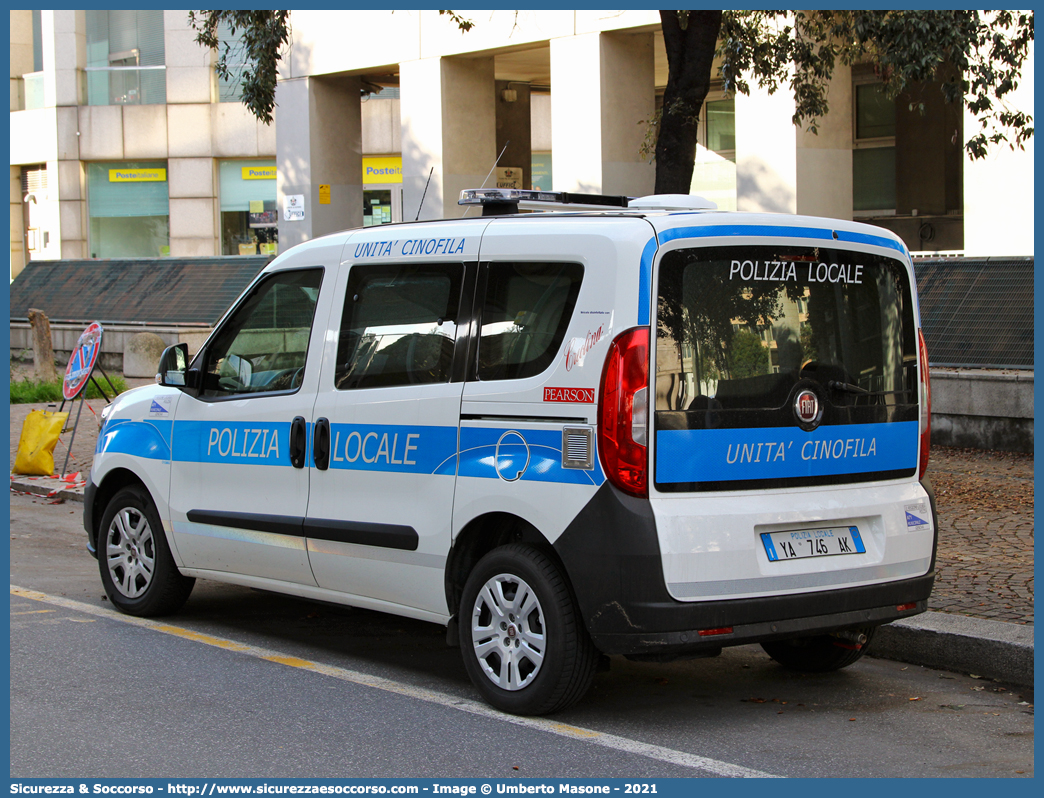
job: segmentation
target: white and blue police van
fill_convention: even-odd
[[[928,366],[909,251],[895,234],[868,225],[822,218],[724,212],[695,196],[629,198],[498,189],[464,191],[460,203],[483,206],[481,216],[357,229],[301,244],[274,259],[234,304],[193,359],[183,343],[164,352],[156,384],[124,393],[107,410],[86,492],[84,523],[107,596],[124,613],[147,616],[176,612],[199,577],[444,624],[481,696],[501,710],[525,714],[551,713],[582,698],[605,654],[652,661],[715,655],[724,647],[757,642],[784,667],[830,671],[857,661],[879,625],[925,611],[934,578],[937,523],[933,494],[925,475],[930,439]]]

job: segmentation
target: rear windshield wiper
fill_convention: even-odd
[[[831,380],[827,384],[828,388],[839,391],[843,391],[860,395],[870,395],[871,392],[859,386],[845,382]],[[879,392],[882,393],[892,393],[890,392]]]

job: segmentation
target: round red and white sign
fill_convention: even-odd
[[[96,364],[100,352],[103,330],[100,324],[93,322],[81,335],[67,365],[63,383],[63,395],[66,400],[73,400],[86,385],[89,378]]]
[[[806,389],[801,391],[795,399],[794,410],[799,421],[808,424],[814,423],[817,419],[819,415],[819,403],[818,398],[814,392]]]

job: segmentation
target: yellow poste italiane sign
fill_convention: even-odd
[[[385,157],[362,157],[363,184],[402,183],[402,158],[398,156],[387,156]]]
[[[120,169],[109,169],[109,182],[165,182],[167,179],[165,168],[132,168]]]
[[[254,166],[252,167],[241,167],[241,178],[244,180],[269,179],[276,179],[277,175],[277,167],[273,166]]]

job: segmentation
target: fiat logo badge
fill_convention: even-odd
[[[819,400],[815,393],[807,389],[802,391],[796,396],[794,407],[795,413],[799,421],[806,424],[810,424],[815,423],[819,415]]]

